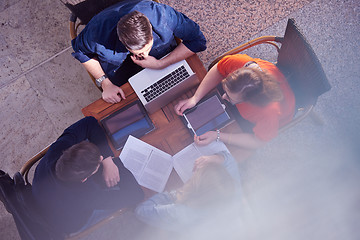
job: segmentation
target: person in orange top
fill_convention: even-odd
[[[292,120],[295,109],[295,99],[292,91],[284,76],[276,66],[270,62],[243,54],[238,54],[225,57],[212,67],[203,80],[196,91],[193,97],[181,101],[175,106],[175,110],[178,115],[182,115],[185,110],[194,106],[209,92],[217,86],[221,81],[224,92],[222,98],[236,106],[242,118],[249,122],[254,127],[249,131],[246,129],[241,133],[234,134],[217,131],[210,131],[200,136],[195,136],[194,141],[200,145],[206,145],[215,140],[220,140],[227,144],[232,144],[247,149],[255,149],[265,144],[277,135],[278,129]]]

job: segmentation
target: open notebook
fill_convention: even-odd
[[[184,148],[173,156],[158,149],[130,135],[121,153],[120,158],[126,168],[130,170],[140,185],[157,192],[162,192],[164,189],[173,167],[183,182],[185,182],[191,178],[195,160],[201,156],[210,155],[223,151],[229,151],[223,142],[213,142],[206,146],[198,146],[193,143]]]

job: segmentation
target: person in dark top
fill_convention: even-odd
[[[124,0],[104,10],[92,18],[86,26],[72,42],[74,51],[73,56],[82,63],[87,70],[96,80],[96,84],[103,89],[102,97],[106,102],[115,103],[126,97],[120,86],[127,82],[130,77],[144,68],[161,69],[206,49],[206,40],[198,25],[193,21],[183,14],[166,5],[146,0]],[[183,41],[179,44],[176,43],[175,36]]]
[[[41,160],[35,170],[32,189],[34,198],[48,223],[58,230],[66,234],[76,232],[88,224],[89,219],[98,218],[95,220],[100,220],[104,215],[121,208],[134,206],[142,200],[144,195],[142,190],[131,173],[123,165],[119,158],[113,158],[111,150],[107,142],[106,136],[95,118],[91,117],[87,117],[80,120],[66,129],[56,142],[52,144],[46,154]]]

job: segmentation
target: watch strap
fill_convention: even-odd
[[[100,89],[102,81],[106,79],[107,77],[105,73],[104,75],[103,75],[100,77],[96,79],[95,80],[96,84]]]

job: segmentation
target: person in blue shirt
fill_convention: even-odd
[[[218,231],[222,231],[222,223],[229,222],[239,227],[238,223],[241,222],[241,217],[242,195],[240,177],[237,164],[229,152],[224,151],[214,155],[201,157],[196,160],[193,175],[183,186],[176,190],[168,192],[158,193],[147,200],[138,205],[135,212],[138,219],[150,225],[166,230],[183,234],[199,233],[203,236],[205,232],[214,234]]]
[[[92,18],[91,20],[76,38],[72,40],[72,44],[74,51],[73,56],[80,61],[87,70],[96,80],[97,85],[103,89],[102,97],[106,102],[115,103],[120,101],[125,98],[125,92],[119,87],[123,84],[127,82],[128,78],[138,72],[143,68],[161,69],[206,49],[206,40],[198,25],[193,21],[183,14],[166,5],[147,0],[140,1],[128,0],[124,0],[104,10]],[[179,44],[176,43],[175,36],[183,41]]]
[[[50,147],[46,154],[40,161],[35,170],[32,187],[32,191],[35,202],[39,207],[40,211],[50,226],[65,235],[76,232],[89,226],[97,222],[116,210],[126,207],[130,207],[134,206],[142,200],[144,196],[142,189],[138,184],[131,172],[125,168],[119,158],[112,158],[113,154],[107,142],[106,135],[94,117],[87,117],[80,120],[69,127],[62,134]]]

